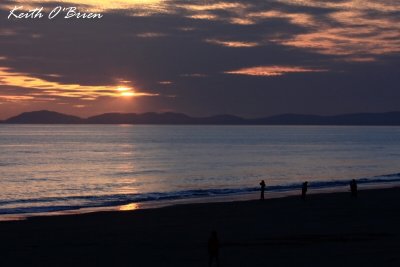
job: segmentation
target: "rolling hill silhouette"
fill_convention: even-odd
[[[18,115],[10,118],[4,121],[4,123],[27,124],[69,124],[82,123],[84,120],[78,117],[70,115],[66,115],[61,113],[50,111],[44,110],[40,110],[42,111],[25,112]]]
[[[372,113],[365,113],[347,114],[331,116],[308,115],[296,114],[284,114],[262,118],[248,119],[230,115],[219,115],[207,117],[192,117],[185,114],[169,112],[165,113],[158,113],[150,112],[141,114],[133,113],[107,113],[86,118],[82,118],[52,111],[42,110],[40,111],[26,112],[2,121],[2,123],[19,124],[168,124],[183,125],[187,124],[202,125],[400,125],[400,112]]]

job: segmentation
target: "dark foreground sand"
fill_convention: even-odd
[[[26,221],[8,222],[0,222],[0,266],[177,266],[207,266],[207,240],[212,229],[217,230],[222,247],[220,252],[221,266],[395,266],[400,266],[400,188],[360,191],[358,199],[351,199],[348,193],[341,193],[312,195],[305,203],[298,197],[238,202],[182,205],[162,208],[127,212],[104,212],[79,215],[32,218]]]

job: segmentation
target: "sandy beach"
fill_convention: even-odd
[[[400,266],[400,188],[361,190],[357,199],[352,199],[349,193],[330,193],[310,195],[306,201],[302,201],[298,196],[272,199],[199,204],[187,204],[154,209],[142,209],[131,211],[98,212],[86,214],[43,217],[35,217],[24,221],[0,222],[1,250],[1,266],[208,266],[207,241],[211,231],[216,229],[220,243],[220,266]]]

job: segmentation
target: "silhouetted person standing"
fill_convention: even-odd
[[[302,199],[305,200],[306,200],[306,195],[308,188],[308,182],[306,181],[307,182],[303,182],[302,187]]]
[[[264,200],[264,194],[266,185],[263,179],[260,183],[261,189],[261,194],[260,199],[263,200]]]
[[[350,182],[350,186],[351,196],[353,197],[357,197],[357,191],[358,191],[357,187],[357,183],[355,179],[354,179]]]
[[[209,261],[209,267],[211,267],[213,263],[214,259],[215,259],[217,266],[221,266],[219,264],[219,242],[216,231],[212,231],[211,235],[208,241],[208,245]]]

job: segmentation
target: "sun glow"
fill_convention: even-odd
[[[118,86],[115,90],[119,92],[119,96],[124,97],[131,97],[136,96],[136,95],[132,88],[127,86]]]
[[[135,89],[127,86],[119,86],[115,89],[118,93],[118,96],[123,97],[132,97],[149,96],[159,96],[159,94],[155,93],[150,93],[138,92],[134,90]]]
[[[116,90],[120,92],[124,92],[129,91],[132,89],[128,87],[119,86],[121,87],[117,87],[117,89]]]
[[[126,92],[122,92],[121,95],[121,96],[126,97],[131,97],[135,96],[135,92],[129,91],[124,91]]]

